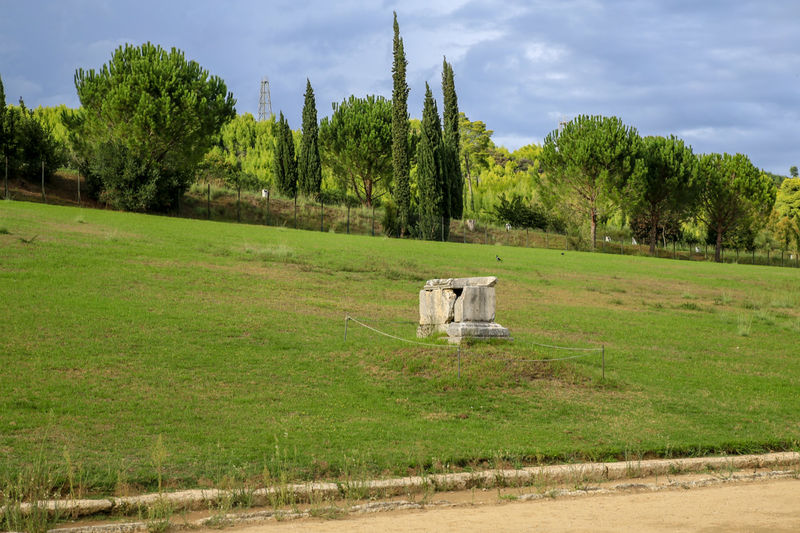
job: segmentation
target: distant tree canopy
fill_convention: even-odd
[[[715,237],[715,261],[721,261],[721,249],[727,233],[734,231],[741,225],[752,226],[756,221],[765,219],[775,203],[776,191],[772,180],[756,168],[745,155],[739,154],[734,155],[713,153],[701,156],[698,175],[700,185],[698,218],[706,224],[710,234]]]
[[[800,178],[791,178],[783,181],[780,188],[777,192],[774,208],[771,219],[772,224],[776,233],[784,248],[788,247],[791,242],[794,242],[795,246],[800,247]]]
[[[302,136],[298,160],[298,180],[301,192],[308,197],[319,196],[321,191],[322,175],[321,157],[319,147],[319,127],[317,119],[316,103],[313,90],[308,78],[307,83],[302,114]]]
[[[495,216],[500,222],[507,223],[514,227],[526,229],[538,228],[543,230],[548,228],[548,220],[547,215],[543,208],[534,204],[517,194],[513,194],[509,200],[505,194],[501,194],[494,208],[494,212]]]
[[[110,62],[97,71],[79,69],[75,75],[75,84],[83,109],[80,117],[71,124],[78,129],[82,142],[76,148],[82,152],[83,171],[88,174],[87,179],[94,180],[103,198],[116,207],[128,210],[162,210],[173,206],[192,182],[198,165],[222,126],[235,116],[235,101],[220,78],[211,75],[194,61],[187,61],[181,51],[174,48],[168,52],[155,44],[147,43],[140,46],[124,45],[115,51]]]
[[[417,145],[417,187],[419,196],[418,203],[419,216],[418,231],[420,237],[427,240],[446,240],[449,226],[449,200],[448,189],[442,166],[443,148],[441,122],[438,114],[438,110],[430,88],[426,82],[426,88],[420,139]],[[443,220],[447,219],[447,227],[443,226]]]
[[[42,178],[42,170],[46,181],[50,179],[55,171],[63,164],[65,157],[63,146],[58,143],[47,125],[36,118],[33,112],[27,108],[21,98],[18,106],[6,106],[0,80],[0,98],[3,104],[0,108],[0,156],[7,158],[9,177],[22,179],[38,183]],[[1,161],[4,173],[5,161]]]
[[[330,167],[343,189],[351,189],[360,202],[367,206],[372,206],[376,195],[386,193],[393,172],[392,159],[392,103],[382,97],[370,96],[361,99],[351,95],[346,101],[333,104],[333,114],[323,119],[320,126],[320,144],[323,163]]]
[[[618,192],[622,190],[636,168],[640,139],[636,130],[623,124],[619,118],[581,115],[564,125],[563,130],[555,130],[546,136],[541,156],[541,165],[546,174],[544,182],[567,205],[590,222],[592,249],[596,240],[596,228],[599,216],[603,210],[617,203]]]
[[[639,154],[642,164],[638,172],[633,172],[625,187],[624,203],[638,223],[647,227],[647,238],[651,255],[655,253],[659,232],[664,236],[668,226],[679,226],[680,221],[694,210],[698,193],[697,170],[697,160],[690,147],[685,146],[682,140],[672,136],[668,138],[660,137],[647,137],[642,140]]]
[[[298,190],[298,183],[297,162],[295,154],[295,149],[292,131],[281,110],[279,117],[274,138],[274,144],[273,173],[276,186],[281,193],[288,196],[295,196]]]

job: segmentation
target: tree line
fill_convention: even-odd
[[[265,188],[291,198],[300,195],[320,201],[383,207],[385,231],[392,236],[447,240],[451,220],[488,217],[520,227],[586,233],[593,248],[599,227],[625,227],[655,250],[656,242],[700,237],[715,245],[717,260],[723,245],[752,248],[766,231],[775,242],[800,246],[800,195],[794,179],[781,180],[756,168],[744,154],[696,154],[677,137],[643,137],[615,117],[579,116],[547,135],[542,146],[529,145],[512,152],[493,144],[491,129],[459,112],[452,65],[442,60],[442,114],[427,82],[421,120],[410,118],[407,101],[410,89],[406,81],[407,62],[395,12],[393,23],[392,98],[353,95],[332,105],[331,115],[318,120],[314,90],[307,79],[300,130],[292,130],[284,114],[257,122],[251,114],[236,115],[234,98],[222,81],[174,48],[168,51],[150,43],[120,46],[99,70],[77,70],[73,79],[82,107],[27,109],[21,99],[18,106],[6,106],[0,78],[0,149],[11,175],[32,181],[50,175],[62,164],[78,169],[85,178],[89,195],[116,208],[137,211],[165,211],[174,207],[191,184],[198,180],[221,182],[239,191]]]

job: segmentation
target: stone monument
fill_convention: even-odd
[[[419,308],[420,318],[417,337],[426,337],[437,332],[448,333],[450,343],[458,343],[464,337],[481,338],[510,338],[508,329],[494,322],[496,301],[495,293],[496,277],[484,277],[436,279],[428,280],[419,294]]]

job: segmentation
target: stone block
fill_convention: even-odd
[[[449,324],[447,328],[448,340],[452,343],[459,343],[463,337],[476,338],[509,338],[510,336],[508,329],[494,322],[454,322]]]
[[[420,325],[434,325],[445,324],[453,320],[454,312],[454,306],[456,299],[456,294],[451,289],[436,289],[432,290],[421,290],[419,296]]]
[[[462,290],[461,294],[457,299],[454,308],[454,322],[493,322],[495,318],[496,300],[494,286],[465,286]]]

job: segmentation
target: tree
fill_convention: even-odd
[[[406,80],[406,73],[407,61],[405,57],[403,41],[399,34],[399,28],[396,12],[394,12],[393,62],[392,69],[393,82],[392,103],[392,166],[394,190],[393,195],[397,210],[400,237],[404,237],[408,229],[410,217],[410,201],[411,197],[410,182],[409,147],[409,120],[407,106],[409,90]]]
[[[798,167],[793,165],[794,166],[791,166],[789,170],[790,172],[790,176],[793,178],[797,178],[798,176]]]
[[[147,43],[140,46],[124,45],[115,50],[109,63],[97,71],[77,69],[74,79],[78,95],[85,112],[74,125],[80,128],[84,160],[91,162],[88,169],[100,184],[108,201],[121,208],[138,210],[165,209],[174,205],[192,182],[198,163],[213,144],[214,137],[225,123],[235,116],[235,101],[220,78],[211,75],[194,61],[187,61],[180,50],[173,48],[168,52],[155,44]],[[108,152],[127,159],[123,161],[109,161]],[[124,178],[119,173],[120,167],[125,169]]]
[[[298,162],[298,178],[301,191],[307,196],[318,195],[321,190],[322,174],[319,147],[319,132],[317,120],[317,113],[314,94],[309,79],[306,86],[305,99],[302,115],[302,137]]]
[[[1,75],[0,77],[0,157],[4,158],[7,154],[8,140],[8,136],[6,122],[6,107],[4,87]]]
[[[622,190],[628,179],[635,170],[639,139],[638,134],[634,128],[625,126],[619,118],[581,115],[564,125],[563,130],[555,130],[546,136],[541,156],[541,168],[546,172],[544,180],[548,187],[559,196],[566,205],[590,222],[592,249],[595,245],[598,216],[603,208],[613,204],[616,191]]]
[[[720,262],[722,245],[727,233],[736,229],[738,225],[752,217],[765,218],[775,203],[776,191],[771,179],[760,172],[745,155],[739,154],[734,155],[713,153],[701,156],[698,174],[700,189],[698,218],[706,224],[709,232],[715,236],[715,261]]]
[[[463,214],[463,192],[464,180],[461,172],[460,155],[459,115],[457,97],[455,89],[453,67],[444,59],[443,64],[442,80],[443,98],[443,151],[442,160],[443,176],[449,203],[446,214],[451,218],[460,219]]]
[[[505,194],[501,194],[498,202],[494,207],[494,212],[495,216],[500,222],[507,223],[515,227],[530,229],[535,228],[546,229],[548,225],[547,215],[542,208],[531,203],[518,194],[513,194],[509,201]]]
[[[419,213],[419,234],[421,238],[428,240],[434,240],[442,238],[442,219],[445,214],[447,198],[442,171],[442,142],[441,125],[436,104],[427,82],[423,111],[420,140],[417,146],[417,181],[419,197],[418,205]]]
[[[691,212],[697,200],[697,160],[690,147],[684,145],[683,141],[673,136],[667,137],[647,137],[642,140],[640,155],[642,163],[641,171],[632,174],[625,189],[625,201],[631,215],[647,226],[650,253],[654,255],[660,227],[665,227],[668,223],[674,226],[687,214]]]
[[[34,113],[25,106],[24,101],[20,98],[18,106],[6,106],[3,115],[5,137],[3,155],[7,156],[9,175],[13,175],[31,182],[39,183],[44,169],[44,180],[49,180],[64,160],[63,151],[53,136],[51,131],[47,124],[38,120]]]
[[[479,184],[477,176],[483,170],[487,170],[489,166],[487,161],[487,157],[495,147],[491,139],[493,131],[486,128],[486,124],[481,121],[470,121],[463,112],[459,112],[459,129],[460,159],[463,159],[470,196],[470,210],[475,211],[473,184],[473,177],[475,177],[475,187]]]
[[[323,163],[330,167],[333,173],[347,188],[351,188],[360,202],[368,207],[372,206],[375,198],[387,190],[392,174],[392,104],[384,98],[369,95],[365,98],[357,98],[351,95],[348,100],[333,104],[333,114],[323,119],[320,126],[320,141]]]
[[[787,248],[790,241],[794,241],[795,245],[800,249],[800,178],[785,179],[777,193],[774,208],[771,218],[772,223],[776,233],[783,244]]]
[[[273,165],[273,173],[278,190],[283,194],[289,196],[295,196],[297,192],[297,164],[295,156],[293,135],[288,123],[281,110],[280,114],[275,137],[275,143]]]

